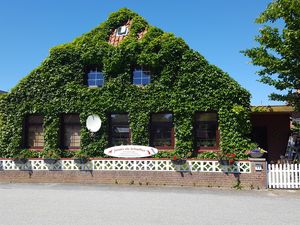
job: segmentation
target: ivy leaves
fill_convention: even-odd
[[[237,147],[242,151],[250,143],[246,136],[250,130],[248,118],[249,100],[250,94],[225,73],[215,66],[209,64],[205,58],[198,53],[190,49],[184,41],[170,33],[165,33],[159,29],[151,26],[141,17],[128,9],[123,9],[111,15],[104,23],[70,43],[58,46],[51,49],[49,57],[26,77],[7,95],[1,97],[0,104],[0,145],[2,157],[10,157],[16,154],[22,148],[23,138],[23,126],[25,115],[36,113],[44,115],[45,151],[56,151],[63,156],[72,155],[64,151],[59,151],[60,129],[60,115],[64,113],[79,113],[82,127],[81,132],[81,151],[92,157],[104,156],[103,150],[108,147],[109,139],[108,134],[110,113],[129,112],[132,144],[149,145],[151,113],[170,112],[174,114],[174,122],[176,143],[175,152],[181,155],[190,155],[193,150],[193,120],[196,112],[213,111],[218,112],[221,137],[221,146],[224,151],[231,151]],[[116,48],[107,42],[112,30],[128,21],[132,21],[129,35]],[[96,67],[105,73],[105,83],[103,87],[92,89],[86,86],[86,70]],[[132,72],[135,67],[145,67],[151,71],[151,83],[143,87],[131,85]],[[102,120],[102,128],[92,137],[85,127],[85,120],[89,114],[98,114]],[[138,33],[147,30],[143,38],[138,39]],[[160,157],[167,156],[163,152]]]

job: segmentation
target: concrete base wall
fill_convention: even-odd
[[[256,189],[262,189],[267,188],[266,177],[266,165],[265,161],[256,161],[254,160],[251,162],[252,166],[251,173],[233,174],[229,173],[229,174],[217,172],[168,172],[146,171],[7,171],[0,171],[0,182],[25,183],[70,183],[93,184],[119,184],[142,185],[157,185],[180,186],[220,187],[233,187],[239,183],[238,180],[240,181],[240,186],[247,189],[253,188]],[[262,171],[255,171],[255,165],[257,164],[262,165]]]

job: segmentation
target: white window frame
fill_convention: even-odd
[[[116,29],[116,36],[126,36],[128,33],[128,27],[124,25],[125,26],[121,26]],[[123,30],[122,29],[124,28],[125,29],[125,33],[119,33],[119,29]]]

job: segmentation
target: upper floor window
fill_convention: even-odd
[[[133,72],[133,84],[138,85],[146,85],[150,83],[151,79],[151,75],[150,71],[146,71],[142,69],[135,69]]]
[[[128,30],[127,26],[123,25],[125,26],[120,26],[118,29],[117,27],[116,36],[124,36],[128,34]]]
[[[111,144],[112,146],[125,145],[129,145],[130,143],[130,133],[129,122],[129,118],[128,114],[111,114],[110,121],[110,136]]]
[[[207,112],[203,113],[198,113],[196,114],[195,123],[195,141],[196,147],[197,149],[206,148],[217,148],[218,146],[218,141],[219,137],[218,130],[218,124],[217,113],[211,112]]]
[[[103,72],[97,71],[97,69],[95,70],[90,70],[90,71],[87,75],[87,82],[89,87],[100,87],[104,85],[104,74]]]
[[[25,146],[29,148],[43,148],[44,146],[44,137],[43,120],[43,116],[37,115],[31,115],[26,118],[25,127]]]
[[[155,147],[166,148],[166,149],[170,148],[170,149],[174,147],[174,137],[173,118],[173,114],[169,113],[159,113],[155,114],[152,114],[151,119],[151,145]]]
[[[81,141],[80,138],[80,130],[81,128],[79,114],[64,114],[62,118],[62,129],[61,131],[62,135],[61,144],[63,148],[68,149],[76,149],[80,148]]]

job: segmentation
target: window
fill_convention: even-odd
[[[110,129],[111,145],[114,146],[122,145],[126,145],[130,144],[130,136],[129,119],[128,114],[111,114],[110,121]]]
[[[195,141],[196,147],[197,149],[206,148],[217,148],[218,146],[218,129],[217,114],[215,113],[197,113],[196,115],[195,130]]]
[[[170,148],[170,149],[174,147],[174,136],[173,119],[173,115],[169,113],[159,113],[157,114],[152,114],[151,119],[151,145],[155,147],[166,148]]]
[[[117,29],[116,35],[119,36],[123,36],[127,35],[128,31],[128,28],[125,26],[121,26],[118,28]]]
[[[97,69],[95,70],[90,70],[90,71],[87,75],[87,82],[89,87],[100,87],[104,85],[104,73],[102,72],[97,71]]]
[[[65,149],[76,149],[80,148],[80,130],[81,128],[79,115],[77,114],[64,114],[62,118],[62,147]]]
[[[43,148],[44,146],[44,137],[43,120],[43,116],[37,115],[31,115],[26,118],[25,129],[26,127],[25,136],[26,141],[25,146],[29,148],[37,148],[35,149]]]
[[[138,85],[145,85],[149,84],[151,80],[151,76],[150,71],[145,71],[141,69],[135,69],[133,72],[133,84]]]

